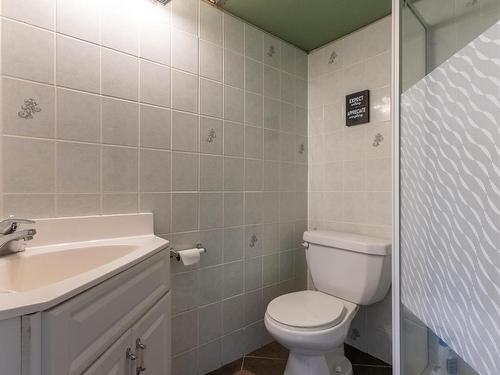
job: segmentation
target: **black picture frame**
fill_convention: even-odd
[[[370,120],[370,90],[364,90],[352,94],[346,95],[346,126],[353,126],[368,123]]]

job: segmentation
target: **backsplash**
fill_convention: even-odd
[[[391,236],[391,175],[392,129],[390,113],[391,43],[391,17],[386,17],[358,31],[311,52],[308,59],[309,73],[309,218],[308,229],[330,229],[388,238]],[[383,301],[360,310],[352,323],[348,343],[391,364],[391,293]],[[370,89],[370,123],[349,127],[345,127],[345,96],[366,89]]]
[[[305,258],[299,243],[307,224],[308,133],[307,128],[307,54],[199,0],[174,0],[166,6],[147,0],[47,0],[41,1],[3,0],[1,23],[2,161],[1,216],[13,215],[31,218],[154,211],[156,233],[165,237],[178,249],[191,247],[201,241],[208,250],[198,267],[188,269],[173,263],[173,374],[205,373],[235,359],[270,340],[262,321],[266,304],[277,295],[305,287]]]

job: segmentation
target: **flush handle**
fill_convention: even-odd
[[[146,369],[144,362],[144,353],[147,347],[146,346],[141,340],[139,337],[136,341],[136,347],[139,359],[138,361],[139,365],[136,368],[136,374],[139,375],[143,372],[147,370]]]

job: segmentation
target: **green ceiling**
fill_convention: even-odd
[[[310,51],[360,28],[391,13],[391,0],[224,0],[222,7],[229,12],[285,40],[306,51]]]

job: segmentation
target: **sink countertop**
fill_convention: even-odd
[[[131,214],[129,215],[111,215],[76,218],[43,219],[37,222],[36,228],[42,234],[37,241],[33,241],[36,246],[27,247],[25,252],[0,257],[0,270],[7,269],[13,274],[6,275],[5,271],[0,277],[0,320],[46,310],[93,287],[161,251],[167,247],[169,241],[153,235],[153,214]],[[12,279],[19,279],[19,273],[23,272],[23,263],[27,261],[35,264],[46,257],[49,261],[40,271],[40,279],[57,277],[58,264],[54,262],[54,269],[48,269],[53,261],[61,254],[65,257],[66,265],[72,256],[70,251],[74,251],[75,263],[80,259],[91,261],[88,270],[77,264],[75,274],[71,276],[71,270],[64,269],[67,275],[54,282],[45,282],[40,287],[36,286],[36,275],[30,274],[31,287],[12,292],[6,287],[2,287],[2,277],[5,285],[15,284]],[[100,261],[90,257],[98,257],[98,251],[117,250],[115,255],[106,254]],[[30,265],[32,269],[26,268],[24,272],[33,272],[33,264]],[[64,229],[64,236],[59,235],[60,229]],[[90,258],[84,253],[89,248]],[[77,240],[69,242],[70,238]],[[126,232],[130,236],[123,236]],[[97,264],[94,268],[91,263]],[[59,236],[63,241],[58,241]]]

